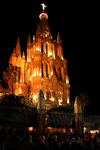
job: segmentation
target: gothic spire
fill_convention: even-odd
[[[20,45],[19,36],[16,43],[16,54],[20,56],[21,56],[21,49]]]
[[[16,56],[16,49],[14,47],[12,55],[15,56]]]
[[[51,34],[50,30],[47,19],[48,19],[48,16],[46,12],[45,14],[45,10],[46,6],[45,4],[41,4],[42,8],[42,12],[39,16],[40,20],[40,29],[41,35],[44,39],[46,37],[47,39],[47,37],[51,38],[52,37]]]
[[[28,48],[31,44],[31,37],[29,33],[27,44],[27,46]]]
[[[58,31],[57,38],[57,43],[62,43],[61,36],[60,38],[60,33]]]

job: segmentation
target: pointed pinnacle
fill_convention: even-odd
[[[57,43],[62,43],[61,36],[60,38],[60,33],[58,31],[57,38]]]
[[[21,55],[21,46],[20,48],[19,36],[16,43],[16,54]]]

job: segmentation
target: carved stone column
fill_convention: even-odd
[[[78,96],[76,96],[74,106],[74,110],[75,120],[76,130],[78,135],[82,135],[83,133],[83,118],[82,109],[82,105],[81,104]]]
[[[45,134],[45,100],[44,95],[42,90],[40,90],[38,95],[37,104],[37,127],[38,135]]]

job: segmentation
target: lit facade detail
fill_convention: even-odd
[[[13,66],[17,70],[16,77],[16,81],[14,84],[14,93],[17,95],[28,95],[34,99],[36,99],[37,96],[41,88],[42,92],[43,91],[45,98],[45,102],[47,107],[50,108],[52,103],[56,97],[58,100],[59,105],[70,104],[70,87],[68,74],[67,69],[67,63],[66,59],[63,59],[63,50],[61,38],[59,32],[57,35],[57,41],[53,40],[47,20],[48,16],[44,11],[46,6],[42,3],[43,10],[39,17],[40,19],[40,23],[38,23],[35,37],[33,34],[33,38],[32,42],[31,39],[30,35],[29,35],[27,43],[26,58],[25,57],[25,53],[23,52],[21,57],[21,51],[19,38],[18,38],[15,49],[14,50],[9,60],[9,66]]]

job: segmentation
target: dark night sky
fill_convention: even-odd
[[[1,42],[0,40],[1,45],[0,66],[0,79],[2,79],[2,72],[7,68],[9,58],[14,48],[19,35],[21,47],[22,50],[26,51],[26,46],[28,35],[29,33],[31,36],[35,35],[36,30],[39,19],[39,15],[42,11],[40,4],[44,2],[47,5],[46,12],[49,16],[48,21],[53,39],[56,40],[57,32],[60,32],[61,37],[63,46],[64,58],[66,58],[68,62],[68,70],[71,87],[71,101],[75,100],[75,96],[82,92],[88,94],[91,102],[95,103],[99,101],[98,96],[99,95],[97,89],[99,84],[98,83],[99,80],[97,72],[99,68],[98,64],[99,64],[98,60],[99,54],[99,37],[98,39],[99,33],[99,15],[98,4],[81,2],[76,3],[71,1],[72,2],[61,1],[57,1],[57,3],[53,3],[52,1],[36,1],[24,1],[24,3],[20,3],[19,1],[7,2],[2,4],[2,8],[1,17],[0,22],[1,20]]]

